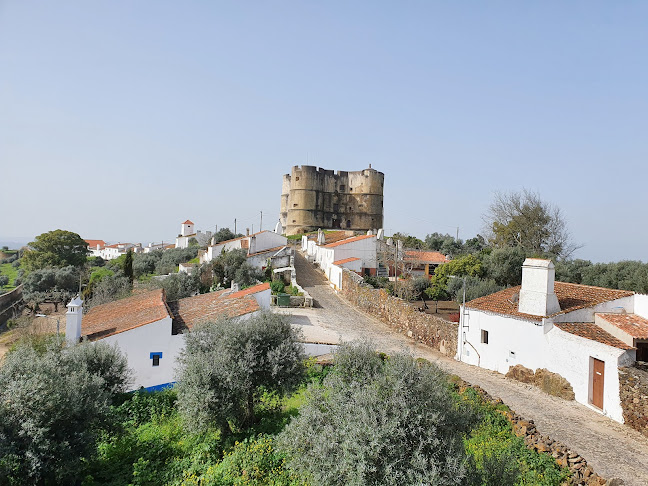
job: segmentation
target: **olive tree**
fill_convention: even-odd
[[[297,340],[299,335],[291,326],[286,316],[265,312],[245,320],[226,318],[198,326],[187,335],[185,348],[180,356],[177,374],[178,407],[190,429],[203,431],[213,424],[220,428],[223,434],[231,433],[230,421],[233,425],[248,426],[256,421],[255,410],[263,391],[274,391],[281,395],[295,389],[302,379],[304,354],[302,345]]]
[[[24,344],[7,354],[0,369],[0,484],[73,484],[79,481],[84,459],[90,457],[96,449],[96,440],[100,430],[110,419],[111,393],[124,390],[129,379],[129,374],[125,358],[114,348],[99,343],[65,348],[52,344],[44,351]]]
[[[395,355],[381,363],[376,357],[369,356],[366,349],[352,347],[347,349],[343,347],[335,362],[345,365],[326,377],[322,387],[311,387],[299,415],[285,428],[280,437],[281,448],[288,453],[288,465],[303,474],[315,484],[328,485],[365,485],[369,484],[394,485],[414,484],[465,485],[471,469],[465,453],[462,439],[475,423],[475,414],[466,407],[455,402],[450,394],[445,374],[436,366],[429,363],[420,363],[405,355]]]

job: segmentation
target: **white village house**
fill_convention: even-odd
[[[572,386],[576,400],[622,423],[623,417],[619,393],[619,380],[618,367],[630,365],[637,359],[648,360],[648,296],[625,291],[555,281],[555,270],[552,261],[528,258],[524,263],[522,271],[522,284],[466,303],[459,328],[457,360],[503,373],[516,364],[532,369],[544,368],[565,378]]]
[[[167,303],[164,291],[160,289],[140,293],[125,299],[94,307],[83,317],[82,302],[78,297],[69,303],[66,318],[66,339],[71,343],[77,343],[81,339],[92,341],[101,341],[116,345],[127,356],[129,367],[134,370],[133,390],[142,387],[152,389],[170,384],[174,381],[174,370],[176,359],[184,346],[186,333],[190,331],[194,325],[224,316],[246,319],[255,314],[270,307],[270,287],[266,282],[240,291],[232,289],[198,295]]]
[[[206,251],[199,251],[200,264],[211,261],[223,252],[238,249],[242,249],[247,251],[247,260],[249,264],[261,270],[265,269],[269,261],[272,261],[272,266],[276,268],[287,265],[290,259],[292,252],[291,248],[287,246],[287,238],[278,233],[266,230],[253,234],[213,244],[208,246]]]

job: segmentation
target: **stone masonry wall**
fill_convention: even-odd
[[[523,439],[527,448],[534,450],[542,454],[551,455],[561,467],[568,468],[570,475],[567,484],[582,486],[605,486],[622,485],[623,481],[615,478],[607,480],[597,474],[582,456],[560,443],[546,436],[541,435],[537,430],[532,420],[526,420],[512,410],[501,411],[512,425],[515,435]],[[501,399],[493,397],[480,387],[476,385],[472,385],[457,377],[453,378],[460,392],[469,387],[475,390],[485,402],[497,405],[503,404]]]
[[[449,356],[454,357],[457,351],[457,340],[458,324],[421,312],[401,299],[390,295],[383,289],[376,289],[364,283],[363,279],[345,268],[343,271],[341,295],[359,309],[381,320],[396,330]]]
[[[625,424],[633,428],[648,438],[648,366],[637,363],[635,367],[619,367],[620,396],[624,420]]]

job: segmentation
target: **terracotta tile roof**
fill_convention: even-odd
[[[251,234],[247,236],[243,236],[235,238],[228,240],[222,241],[210,246],[216,246],[232,242],[239,240],[243,240],[242,245],[243,248],[247,248],[248,242],[247,238],[258,235],[262,233],[265,233],[270,231],[268,230],[264,230]]]
[[[181,224],[189,224],[193,225],[195,223],[191,222],[193,221],[187,220],[183,223]]]
[[[334,265],[340,265],[354,261],[360,260],[359,258],[355,257],[352,257],[348,258],[336,261],[333,262]]]
[[[260,310],[260,308],[254,297],[247,295],[240,297],[233,297],[229,290],[223,290],[199,295],[178,300],[168,304],[174,316],[173,323],[173,334],[181,333],[197,324],[210,321],[214,321],[223,316],[232,317],[237,317]]]
[[[404,260],[413,262],[440,264],[446,263],[449,261],[446,256],[439,252],[435,251],[405,250]]]
[[[246,249],[250,248],[249,247],[249,241],[246,236],[245,239],[244,238],[242,242],[241,240],[241,248]]]
[[[373,235],[362,235],[358,236],[345,239],[332,243],[324,245],[325,248],[331,248],[339,246],[369,238],[374,238],[377,236]]]
[[[603,313],[599,313],[596,315],[601,317],[606,321],[625,332],[634,338],[639,339],[648,339],[648,319],[642,317],[635,314],[623,314]]]
[[[101,249],[105,246],[105,242],[106,241],[102,240],[85,239],[84,241],[88,243],[89,248],[96,249],[96,248],[98,244]]]
[[[552,315],[564,314],[576,310],[594,306],[598,304],[633,295],[632,291],[617,290],[555,281],[554,288],[560,305],[561,311]],[[467,308],[480,310],[518,317],[529,320],[541,321],[542,317],[518,312],[518,306],[517,297],[519,296],[520,286],[516,286],[482,297],[478,298],[466,303]]]
[[[264,250],[258,251],[255,253],[248,253],[248,257],[264,253],[268,253],[272,252],[275,253],[285,247],[285,245],[281,245],[283,246],[280,246]]]
[[[227,295],[224,297],[229,299],[234,298],[238,298],[271,289],[270,288],[270,283],[266,282],[266,283],[259,284]]]
[[[554,323],[555,326],[564,331],[578,336],[624,350],[629,350],[633,348],[610,334],[593,323]]]
[[[94,307],[82,318],[82,336],[87,336],[89,340],[93,341],[151,323],[170,316],[168,309],[165,303],[163,289],[157,289],[140,293],[130,297]]]

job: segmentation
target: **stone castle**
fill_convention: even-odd
[[[280,220],[286,235],[298,234],[319,229],[342,229],[364,231],[383,228],[383,196],[384,174],[370,167],[361,171],[335,171],[304,165],[292,167],[291,173],[283,176]]]

